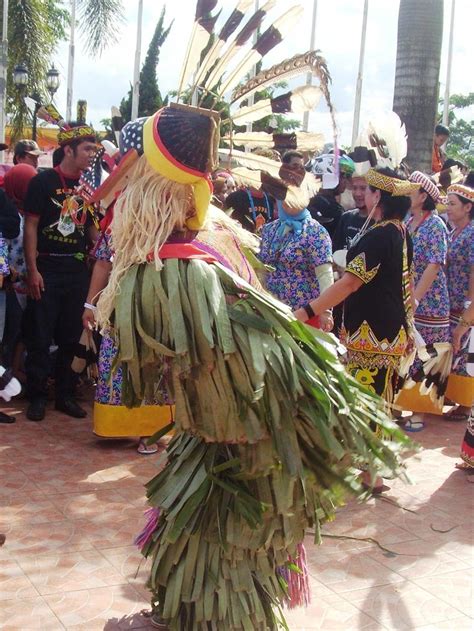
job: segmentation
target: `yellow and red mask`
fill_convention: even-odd
[[[195,107],[172,104],[157,112],[146,120],[143,126],[143,150],[148,163],[156,172],[173,181],[192,186],[194,195],[196,214],[187,220],[187,226],[192,230],[199,230],[204,224],[208,207],[212,196],[212,185],[210,175],[216,164],[219,122],[219,113]]]

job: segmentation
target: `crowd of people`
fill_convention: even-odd
[[[444,191],[439,177],[414,171],[407,178],[389,169],[374,170],[374,160],[366,148],[358,147],[349,154],[322,154],[309,159],[296,149],[282,152],[280,174],[282,179],[292,185],[308,170],[320,181],[319,191],[301,208],[290,207],[273,195],[271,187],[237,187],[231,171],[221,167],[213,173],[213,203],[252,235],[264,273],[263,283],[268,291],[296,312],[297,316],[339,336],[349,351],[347,367],[362,383],[393,403],[401,382],[398,368],[415,326],[419,345],[452,344],[455,350],[445,396],[430,397],[419,378],[416,387],[398,393],[396,408],[419,413],[405,421],[405,429],[412,432],[424,429],[423,412],[441,413],[443,402],[456,404],[443,418],[453,421],[468,421],[473,401],[473,379],[468,367],[468,330],[472,320],[465,316],[474,294],[474,247],[473,174],[462,174]],[[74,195],[97,150],[95,131],[82,125],[60,134],[54,169],[36,170],[41,150],[33,140],[21,140],[14,146],[14,166],[6,173],[0,195],[1,266],[3,282],[3,362],[22,383],[28,400],[27,419],[40,422],[45,417],[49,386],[54,383],[55,408],[70,416],[83,419],[87,414],[76,401],[75,390],[80,377],[70,368],[84,329],[91,331],[95,324],[95,300],[107,285],[113,262],[108,229],[114,210],[99,218],[79,205]],[[117,354],[113,339],[104,331],[100,341],[98,383],[94,414],[95,432],[102,436],[152,435],[158,413],[166,421],[173,415],[170,402],[158,407],[153,400],[133,414],[121,403],[121,371],[111,372]],[[444,179],[455,180],[452,161],[441,164],[440,142],[445,142],[450,132],[440,125],[435,130],[434,153]],[[157,448],[140,439],[140,453],[154,453]],[[418,374],[423,361],[416,357],[409,374]],[[472,456],[463,451],[466,466],[473,466]],[[410,303],[405,283],[411,282],[413,296]],[[3,413],[3,423],[15,420]]]
[[[336,334],[348,349],[347,368],[365,385],[384,397],[392,405],[395,418],[400,418],[400,409],[416,413],[402,422],[407,431],[416,432],[424,429],[423,413],[442,414],[444,403],[453,407],[442,416],[445,421],[468,421],[474,401],[473,369],[468,367],[470,318],[465,316],[474,296],[474,172],[467,173],[462,163],[451,160],[437,163],[438,173],[404,172],[378,168],[375,177],[366,148],[358,147],[353,152],[339,156],[337,175],[334,154],[319,155],[307,161],[303,153],[293,150],[282,153],[280,174],[283,179],[290,169],[308,169],[321,179],[321,188],[304,209],[294,212],[265,192],[249,188],[236,190],[231,174],[219,171],[216,176],[227,185],[219,190],[218,204],[229,211],[244,227],[258,234],[261,239],[259,258],[267,267],[264,280],[267,290],[293,309],[298,317]],[[400,363],[412,342],[414,338],[418,347],[434,349],[441,354],[454,349],[449,379],[429,391],[423,378],[423,352],[416,353],[408,374],[417,381],[411,388],[402,389]],[[433,155],[441,159],[440,146],[446,142],[450,132],[442,126],[436,126]],[[472,468],[474,463],[464,443],[462,468]],[[468,443],[473,441],[471,428],[466,437]],[[442,181],[450,182],[444,191]],[[410,282],[412,297],[406,290]]]
[[[15,145],[14,166],[6,173],[0,195],[1,262],[4,329],[2,361],[22,383],[28,403],[26,415],[30,421],[43,422],[52,388],[56,410],[79,420],[88,416],[77,400],[76,391],[88,359],[98,364],[94,412],[94,432],[101,437],[139,437],[138,452],[145,455],[156,453],[157,444],[146,439],[175,421],[193,442],[184,418],[174,419],[174,405],[178,397],[187,397],[191,426],[211,412],[213,392],[210,384],[199,393],[177,378],[165,331],[173,328],[166,311],[178,297],[184,325],[192,312],[201,333],[184,356],[216,352],[203,349],[214,334],[223,343],[226,334],[216,310],[216,285],[208,296],[205,281],[166,262],[163,282],[136,271],[130,286],[124,285],[134,260],[151,263],[158,254],[153,239],[161,233],[160,261],[203,259],[232,270],[261,296],[263,288],[289,308],[297,319],[337,336],[346,349],[345,368],[365,390],[380,396],[396,418],[398,409],[442,414],[443,403],[453,404],[443,420],[468,422],[459,467],[474,470],[474,446],[472,341],[474,280],[474,185],[472,172],[453,182],[458,171],[446,170],[451,181],[445,192],[432,175],[415,171],[410,174],[379,164],[367,147],[358,147],[352,153],[329,153],[309,158],[296,149],[282,153],[277,177],[262,174],[260,187],[237,185],[232,171],[221,167],[212,173],[214,185],[209,217],[189,241],[186,219],[176,220],[183,202],[182,194],[151,173],[148,163],[134,167],[135,184],[114,189],[114,165],[102,163],[94,129],[82,124],[59,132],[54,168],[37,171],[39,146],[25,139]],[[426,352],[432,359],[436,352],[449,354],[450,373],[447,383],[422,371]],[[102,213],[89,184],[93,168],[113,169],[100,190],[109,200]],[[361,484],[375,494],[386,490],[383,479],[361,466]],[[149,538],[160,523],[160,513],[155,511],[142,542],[144,554],[156,554]],[[409,433],[424,429],[423,418],[416,414],[402,423]],[[371,429],[377,440],[385,436],[374,401]],[[138,123],[130,123],[121,132],[133,151]],[[302,186],[309,174],[320,189],[311,196]],[[170,448],[170,465],[180,471],[180,452]],[[206,424],[202,434],[212,441],[220,433]],[[259,468],[257,456],[249,445],[249,466]],[[151,359],[162,353],[166,359],[150,371]],[[3,413],[0,422],[11,423],[16,419]],[[166,208],[175,222],[166,228]],[[249,312],[259,311],[258,297]],[[116,321],[110,321],[113,298]],[[405,362],[411,351],[412,363],[407,370]],[[402,388],[411,376],[412,388]],[[143,218],[133,210],[143,207]],[[149,196],[143,205],[144,186]],[[183,293],[189,282],[189,299]],[[155,300],[163,302],[157,313]],[[245,323],[242,314],[235,322]]]
[[[402,475],[404,453],[412,444],[394,419],[409,433],[424,429],[424,412],[435,412],[446,422],[467,421],[459,467],[474,472],[474,299],[474,173],[444,155],[450,130],[440,125],[435,129],[431,173],[416,172],[403,163],[407,147],[405,127],[394,112],[384,119],[390,134],[373,121],[349,153],[338,149],[337,127],[330,89],[330,72],[320,51],[305,51],[260,72],[261,61],[286,35],[305,11],[296,5],[263,28],[270,2],[249,16],[249,2],[240,2],[217,33],[215,3],[198,2],[195,21],[173,101],[150,115],[128,122],[112,117],[116,143],[101,141],[91,125],[66,121],[51,103],[34,111],[59,130],[51,168],[38,168],[41,150],[34,140],[20,139],[13,148],[14,162],[0,185],[0,327],[1,338],[0,397],[7,399],[21,381],[28,422],[47,423],[49,399],[65,422],[89,422],[77,392],[87,378],[94,391],[92,430],[98,437],[138,437],[138,452],[146,457],[164,448],[166,456],[147,486],[146,525],[135,541],[149,563],[152,626],[166,631],[209,629],[268,631],[284,625],[282,609],[306,605],[310,598],[304,542],[308,534],[318,534],[349,496],[361,501],[387,490],[383,480]],[[333,124],[334,140],[322,150],[321,135],[313,133],[252,132],[252,125],[268,117],[313,112],[320,98],[324,99]],[[309,72],[315,81],[266,100],[253,97]],[[17,420],[4,411],[0,423],[13,424]],[[397,418],[402,410],[415,413],[409,418]]]

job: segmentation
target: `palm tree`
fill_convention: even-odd
[[[443,27],[443,0],[400,0],[398,27],[396,68],[393,108],[400,116],[406,126],[408,135],[408,149],[407,162],[410,168],[430,172],[434,128],[437,114],[440,63]]]
[[[45,100],[47,93],[45,83],[46,72],[50,65],[52,56],[59,42],[67,39],[67,28],[70,22],[70,13],[65,9],[62,0],[10,0],[9,5],[7,103],[7,111],[11,114],[10,121],[12,128],[12,141],[21,136],[30,119],[30,113],[24,101],[25,95],[36,93]],[[77,4],[79,29],[84,39],[87,51],[92,55],[100,54],[108,45],[116,40],[119,27],[123,19],[123,5],[121,0],[75,0]],[[28,84],[23,92],[18,90],[12,83],[13,69],[18,63],[24,63],[28,69]],[[3,16],[0,11],[0,29]]]

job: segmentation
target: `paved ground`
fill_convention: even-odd
[[[156,458],[137,455],[132,441],[100,441],[91,434],[89,421],[75,421],[51,412],[43,423],[29,423],[21,413],[15,425],[0,425],[0,532],[6,533],[6,543],[0,550],[0,630],[39,629],[50,631],[69,629],[89,631],[146,628],[146,622],[138,613],[148,605],[144,583],[147,570],[131,541],[141,526],[144,497],[142,485],[154,472]],[[314,597],[310,608],[288,614],[290,631],[317,629],[328,631],[339,630],[418,629],[463,631],[473,629],[473,487],[465,474],[454,469],[464,427],[430,418],[427,429],[416,435],[424,449],[407,460],[412,486],[396,481],[387,496],[401,507],[376,498],[364,505],[351,504],[339,512],[336,521],[324,527],[327,534],[376,539],[387,551],[370,542],[325,537],[323,547],[307,546]]]

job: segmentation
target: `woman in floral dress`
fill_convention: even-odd
[[[455,330],[463,316],[465,311],[474,300],[474,189],[463,185],[455,184],[448,188],[448,216],[450,224],[455,227],[449,237],[448,258],[447,266],[450,303],[450,314],[451,332]],[[466,331],[461,342],[459,351],[453,358],[453,368],[448,383],[446,395],[450,400],[459,405],[444,417],[454,421],[464,421],[468,419],[471,408],[474,402],[474,377],[467,373],[468,349],[466,344],[468,335]]]
[[[105,331],[102,338],[98,362],[98,380],[94,408],[94,432],[98,435],[104,437],[126,437],[141,436],[137,451],[144,455],[156,453],[157,449],[155,445],[147,445],[144,437],[151,435],[170,422],[173,416],[171,404],[167,405],[159,405],[155,402],[148,403],[136,408],[129,409],[122,404],[122,367],[116,365],[117,349],[114,336],[112,331]],[[110,247],[108,232],[104,230],[99,237],[98,241],[93,253],[96,263],[92,277],[83,318],[83,323],[86,329],[94,324],[94,311],[91,307],[99,292],[103,290],[107,284],[112,267],[113,252]]]
[[[409,177],[410,181],[420,185],[420,189],[411,193],[411,216],[406,224],[413,241],[413,262],[415,310],[415,325],[426,345],[441,342],[449,342],[449,296],[445,269],[447,250],[448,231],[443,221],[436,213],[436,205],[440,198],[439,190],[429,177],[417,170]],[[404,409],[416,412],[438,414],[442,413],[441,400],[437,405],[427,394],[421,395],[420,386],[416,386],[402,392],[397,399],[397,405]],[[423,428],[423,422],[417,417],[408,420],[404,428],[410,431],[418,431]],[[416,359],[411,371],[412,376],[420,366],[420,360]]]
[[[469,473],[474,472],[474,407],[470,412],[464,437],[462,442],[460,455],[462,463],[456,463],[456,468],[467,471]],[[461,345],[465,343],[468,334],[471,342],[474,332],[474,300],[464,312],[458,323],[453,330],[452,339],[453,349],[455,354],[460,353]]]
[[[300,210],[296,214],[279,203],[279,219],[264,226],[262,230],[262,241],[260,255],[262,262],[272,267],[266,278],[266,288],[278,298],[293,309],[297,309],[316,297],[333,283],[332,266],[332,247],[330,238],[326,229],[313,219],[307,209]],[[329,330],[332,326],[332,318],[329,312],[320,316],[320,327]]]

